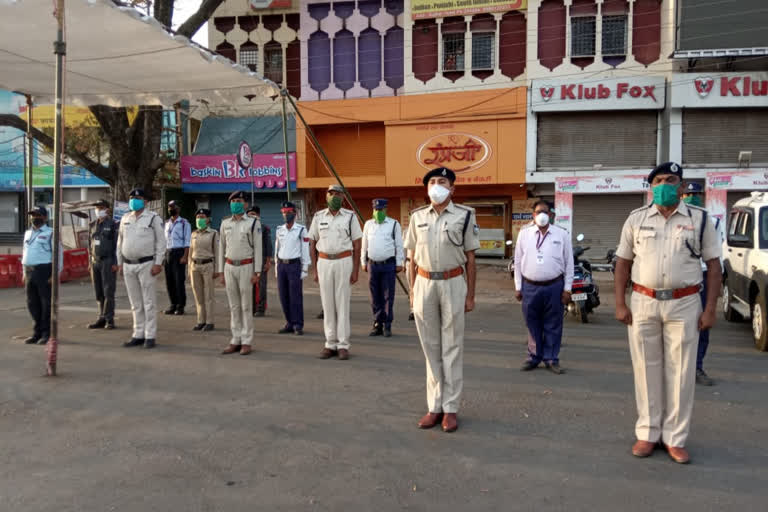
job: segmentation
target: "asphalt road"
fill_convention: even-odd
[[[526,339],[519,305],[510,300],[511,283],[502,271],[483,269],[476,310],[468,317],[465,350],[465,389],[458,432],[420,431],[414,426],[425,410],[423,355],[403,297],[398,297],[393,339],[367,338],[370,314],[364,288],[358,285],[353,298],[353,343],[349,362],[315,359],[322,346],[319,295],[312,285],[306,294],[307,335],[300,337],[272,335],[283,324],[274,292],[267,317],[256,319],[255,351],[249,357],[218,355],[228,340],[224,290],[217,290],[217,330],[207,334],[191,332],[195,316],[161,317],[157,350],[120,348],[130,334],[124,287],[119,286],[117,331],[88,331],[82,327],[94,318],[89,283],[64,284],[58,378],[44,378],[44,349],[21,344],[30,326],[21,290],[0,290],[0,511],[175,511],[404,510],[765,511],[768,506],[768,460],[765,441],[768,430],[768,354],[754,351],[747,324],[720,324],[714,331],[706,365],[717,386],[697,389],[692,432],[688,444],[694,462],[688,466],[675,465],[662,451],[643,461],[630,455],[635,417],[631,369],[625,329],[613,321],[612,300],[605,285],[602,305],[587,326],[568,319],[561,358],[567,373],[558,377],[544,370],[521,374]]]

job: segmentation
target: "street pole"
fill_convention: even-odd
[[[288,142],[286,103],[286,97],[289,92],[285,89],[281,89],[282,113],[282,125],[285,160],[286,177],[287,201],[291,202],[291,189],[290,166]]]
[[[27,120],[26,149],[27,153],[25,170],[27,177],[26,201],[28,210],[34,207],[34,187],[33,176],[34,140],[32,136],[33,119],[33,115],[32,111],[33,107],[33,101],[31,95],[26,95],[27,111]],[[29,226],[27,227],[31,227],[31,219],[28,220]]]
[[[47,376],[56,376],[58,333],[59,263],[61,232],[61,167],[63,136],[63,102],[64,60],[66,53],[66,46],[64,32],[65,13],[64,0],[56,0],[56,6],[55,15],[57,19],[57,39],[54,44],[54,51],[56,58],[55,109],[54,154],[54,203],[53,214],[54,220],[52,250],[52,272],[51,281],[52,287],[50,336],[47,348]]]

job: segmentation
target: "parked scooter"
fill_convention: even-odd
[[[611,275],[615,274],[616,265],[617,261],[616,250],[614,249],[609,249],[606,256],[606,262],[609,266]]]
[[[584,259],[579,258],[591,247],[584,247],[577,245],[573,247],[574,269],[574,278],[572,289],[571,301],[566,307],[566,312],[578,317],[582,323],[588,323],[588,314],[592,312],[600,304],[599,295],[599,288],[593,280],[590,263]],[[577,242],[582,242],[585,238],[583,234],[579,234],[576,238]]]
[[[512,252],[509,263],[508,264],[507,269],[510,274],[510,278],[514,280],[515,262],[514,255],[514,251],[512,251]],[[511,240],[506,240],[505,245],[507,246],[511,246],[513,245],[513,241]]]

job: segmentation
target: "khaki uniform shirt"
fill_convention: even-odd
[[[362,238],[362,230],[354,212],[343,208],[335,215],[331,214],[329,209],[321,210],[314,215],[309,232],[309,237],[316,242],[316,247],[319,252],[330,254],[336,254],[354,249],[352,242]]]
[[[233,217],[228,217],[221,222],[220,251],[220,257],[217,262],[218,266],[218,272],[224,272],[225,259],[236,260],[253,259],[253,273],[260,273],[263,267],[261,223],[258,219],[254,219],[244,215],[238,220]]]
[[[191,235],[190,264],[193,271],[197,265],[194,260],[202,260],[213,259],[214,269],[217,268],[216,264],[219,242],[219,235],[217,231],[207,226],[205,230],[196,229]]]
[[[121,217],[117,247],[117,257],[118,265],[123,265],[124,259],[135,260],[150,256],[154,257],[154,265],[162,265],[166,250],[166,241],[162,219],[154,212],[144,209],[138,217],[134,211]]]
[[[655,205],[639,208],[630,214],[624,225],[617,253],[620,258],[633,261],[631,278],[634,283],[653,289],[678,289],[701,284],[703,276],[699,258],[693,256],[688,246],[701,255],[703,261],[720,258],[721,252],[719,239],[713,224],[709,222],[705,223],[702,243],[699,242],[703,216],[706,212],[702,209],[680,202],[675,212],[666,220]]]
[[[480,247],[479,232],[474,209],[466,206],[455,204],[451,201],[445,209],[438,215],[432,205],[426,206],[412,211],[404,247],[412,252],[417,267],[430,272],[441,272],[448,271],[460,266],[464,266],[467,260],[465,252],[474,251]],[[468,213],[470,215],[466,230],[464,230],[465,220]]]

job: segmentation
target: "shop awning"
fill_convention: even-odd
[[[204,100],[211,104],[230,103],[246,95],[273,96],[278,93],[279,87],[242,67],[191,42],[187,38],[171,34],[153,18],[145,16],[132,8],[119,6],[110,0],[66,0],[67,72],[65,82],[65,103],[85,105],[104,104],[113,106],[160,104],[169,106],[182,100],[194,102]],[[56,21],[52,13],[54,3],[49,0],[0,0],[0,17],[2,25],[0,37],[0,88],[33,95],[36,103],[53,103],[55,64],[53,45],[56,35]]]
[[[242,118],[220,117],[208,117],[203,120],[193,154],[198,155],[214,155],[233,154],[237,153],[240,142],[244,140],[249,144],[254,154],[270,154],[283,152],[282,116],[268,116],[266,117],[246,117]],[[287,120],[288,138],[288,152],[295,152],[295,116],[289,115]]]

